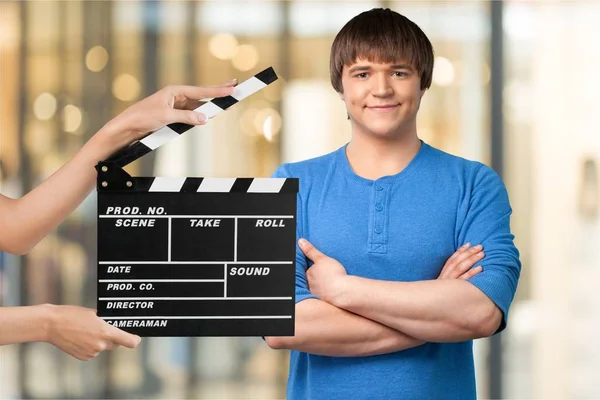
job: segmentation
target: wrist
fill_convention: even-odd
[[[40,329],[36,330],[38,333],[34,341],[43,342],[51,342],[52,330],[55,325],[56,315],[56,306],[52,304],[43,304],[39,305],[33,306],[39,314],[37,319]]]
[[[99,161],[105,160],[117,151],[125,147],[136,140],[136,134],[128,129],[119,122],[119,120],[111,120],[102,127],[86,144],[87,150],[93,152],[93,158]]]
[[[351,304],[351,299],[353,292],[352,288],[356,277],[347,275],[335,280],[333,293],[330,304],[331,304],[339,308],[344,309]]]

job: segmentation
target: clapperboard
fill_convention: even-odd
[[[122,167],[190,129],[192,125],[170,124],[120,151],[97,165],[98,215],[98,315],[112,325],[141,336],[288,336],[294,334],[294,299],[297,179],[261,178],[188,178],[132,177]],[[233,95],[214,99],[195,109],[210,118],[278,79],[273,69],[269,68],[238,85]]]

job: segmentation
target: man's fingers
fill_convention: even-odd
[[[444,266],[439,277],[441,279],[456,279],[464,273],[476,263],[483,258],[482,247],[480,244],[467,249],[464,245],[450,257]]]
[[[453,269],[461,265],[464,261],[468,259],[475,254],[476,254],[482,250],[482,245],[477,245],[464,250],[465,251],[457,252],[455,257],[450,259],[447,263],[449,267]]]
[[[466,252],[472,244],[467,242],[458,248],[446,261],[438,278],[443,279],[448,277],[452,272],[457,264],[457,258]]]
[[[474,254],[478,253],[482,250],[482,246],[479,244],[477,245],[469,248],[455,255],[457,256],[451,261],[456,265],[457,265],[461,263],[465,260],[467,259]]]
[[[460,278],[458,279],[467,280],[471,278],[479,273],[483,270],[482,266],[478,266],[469,270],[465,273],[459,277]]]
[[[456,279],[469,270],[484,257],[485,254],[481,251],[474,253],[470,251],[462,255],[453,262],[447,269],[444,274],[443,278]]]
[[[210,98],[222,97],[227,96],[233,94],[235,87],[232,85],[211,87],[207,86],[200,87],[198,86],[182,86],[174,86],[172,90],[172,95],[175,96],[182,95],[190,99],[196,100],[200,100]]]
[[[466,243],[454,252],[450,258],[446,261],[446,265],[447,264],[452,261],[456,258],[462,253],[468,249],[470,245],[470,243]]]
[[[300,249],[302,250],[306,257],[307,257],[311,260],[316,263],[319,259],[325,256],[325,255],[318,250],[309,242],[305,239],[300,239],[298,242]]]
[[[141,342],[141,337],[129,333],[115,327],[111,326],[111,331],[110,329],[109,339],[113,341],[115,344],[124,346],[125,347],[133,349]]]
[[[454,262],[456,259],[458,257],[463,253],[469,248],[470,244],[469,241],[462,246],[457,249],[446,262],[439,276],[440,279],[446,278],[449,273],[451,272],[454,267]]]
[[[460,263],[456,268],[457,274],[461,275],[470,269],[485,257],[485,253],[482,251],[476,253],[471,255],[465,260]]]

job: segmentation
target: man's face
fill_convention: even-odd
[[[339,94],[345,103],[352,122],[354,132],[385,138],[399,137],[407,130],[414,128],[416,116],[424,90],[420,90],[420,78],[414,68],[407,63],[401,62],[391,64],[370,62],[359,58],[352,64],[343,68],[342,75],[343,93]]]

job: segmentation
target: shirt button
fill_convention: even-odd
[[[375,188],[377,191],[382,191],[383,189],[383,187],[379,185],[376,185]]]
[[[382,228],[378,226],[376,227],[375,228],[375,233],[380,234],[382,233]]]
[[[381,211],[383,210],[383,205],[381,203],[377,203],[375,207],[376,210],[380,212]]]

